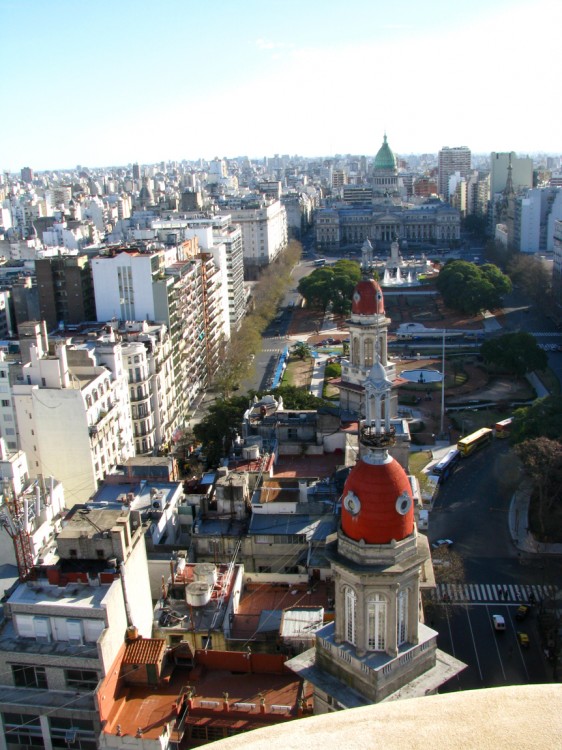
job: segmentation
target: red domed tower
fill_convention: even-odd
[[[335,589],[335,620],[318,631],[315,649],[291,660],[287,665],[314,685],[315,711],[319,713],[380,701],[398,695],[405,686],[422,695],[430,693],[464,668],[462,663],[437,649],[436,642],[437,633],[420,621],[420,578],[430,556],[427,538],[417,533],[414,517],[414,498],[411,483],[403,468],[388,452],[395,439],[389,408],[391,384],[384,367],[377,356],[365,382],[365,419],[360,426],[361,458],[348,475],[342,494],[341,524],[335,547],[327,548]]]
[[[387,377],[392,383],[396,377],[394,365],[388,360],[387,344],[388,330],[391,320],[386,317],[382,290],[378,282],[371,278],[369,268],[373,250],[371,243],[366,239],[362,249],[362,264],[363,276],[353,291],[351,316],[348,321],[350,338],[350,348],[349,359],[342,361],[342,374],[340,384],[340,405],[341,411],[355,417],[365,416],[364,389],[365,381],[377,357],[384,369]],[[392,398],[389,402],[392,416],[396,416],[396,400]]]

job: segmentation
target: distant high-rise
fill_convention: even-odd
[[[439,193],[445,200],[449,200],[449,178],[458,171],[461,177],[465,177],[471,172],[471,152],[469,148],[465,147],[445,147],[439,151],[438,158],[438,189]]]
[[[132,168],[133,178],[135,180],[140,180],[141,175],[140,172],[140,167],[138,163],[134,163]]]
[[[517,157],[515,152],[492,152],[490,158],[490,195],[492,196],[505,190],[507,182],[508,172],[508,168],[511,163],[511,173],[512,187],[516,192],[522,188],[531,188],[533,185],[533,163],[531,158],[527,157]]]
[[[32,182],[34,177],[33,170],[29,167],[25,167],[20,170],[20,172],[21,180],[26,183],[28,183]]]

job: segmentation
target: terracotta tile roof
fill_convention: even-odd
[[[164,639],[158,639],[138,638],[126,644],[125,652],[123,657],[122,664],[129,664],[133,665],[146,664],[157,664],[161,659],[166,648],[166,643]]]

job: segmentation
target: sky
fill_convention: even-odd
[[[0,122],[0,170],[18,171],[25,165],[37,170],[103,166],[203,158],[247,156],[257,158],[279,154],[316,156],[376,154],[385,133],[395,154],[434,153],[444,146],[468,146],[475,153],[514,151],[521,154],[562,152],[560,95],[562,4],[559,0],[433,0],[199,0],[0,0],[0,64],[3,92]]]

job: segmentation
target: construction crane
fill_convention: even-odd
[[[3,489],[3,503],[0,507],[0,526],[3,527],[13,541],[19,578],[23,582],[29,579],[34,566],[33,551],[29,532],[30,524],[28,499],[24,499],[23,504],[19,501],[9,484],[5,483]]]

